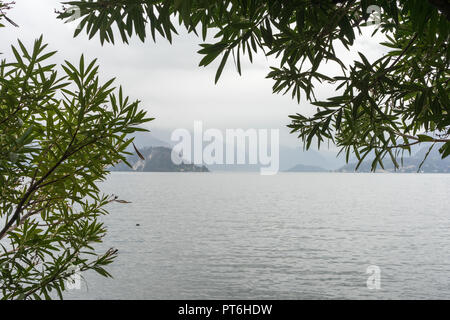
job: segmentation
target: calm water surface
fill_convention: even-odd
[[[108,268],[115,279],[107,279],[89,272],[81,290],[71,290],[65,297],[70,299],[382,299],[450,298],[450,175],[430,174],[377,174],[283,173],[273,176],[262,176],[254,173],[112,173],[107,181],[101,185],[103,192],[116,194],[132,204],[109,204],[110,215],[102,219],[108,227],[108,234],[100,248],[104,250],[112,246],[119,250],[119,258]],[[367,278],[366,269],[371,264],[381,268],[381,290],[369,290],[366,285]]]

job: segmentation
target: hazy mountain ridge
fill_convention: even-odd
[[[136,171],[200,171],[204,170],[232,172],[256,172],[260,170],[261,164],[215,164],[201,167],[186,163],[179,166],[174,165],[171,160],[170,151],[175,142],[167,142],[161,139],[156,138],[150,132],[140,132],[135,135],[134,142],[138,148],[144,150],[144,154],[148,150],[154,149],[153,154],[149,153],[151,159],[146,159],[145,164],[135,155],[135,151],[130,147],[127,149],[134,154],[129,157],[129,161]],[[280,146],[279,153],[279,171],[292,172],[355,172],[357,161],[355,157],[351,156],[349,164],[345,164],[343,156],[337,157],[337,152],[326,150],[304,150],[300,147],[296,148],[292,148],[284,146]],[[396,170],[390,159],[386,158],[384,162],[385,169],[378,167],[377,172],[416,172],[420,164],[428,151],[429,146],[421,147],[418,145],[412,147],[412,157],[405,153],[402,167]],[[431,173],[450,173],[450,158],[442,159],[438,151],[439,147],[437,144],[430,153],[422,167],[420,172]],[[371,172],[371,160],[365,160],[359,167],[357,172]],[[114,167],[113,171],[134,171],[123,163]],[[246,157],[248,160],[248,152],[246,152]]]
[[[377,172],[384,172],[413,173],[417,172],[421,163],[424,159],[429,149],[429,146],[420,149],[414,154],[409,157],[405,155],[403,159],[403,165],[399,158],[398,162],[401,167],[396,169],[390,158],[387,158],[383,161],[384,169],[379,166],[377,168]],[[442,160],[438,150],[440,146],[436,145],[432,150],[423,164],[419,172],[428,173],[450,173],[450,156]],[[356,172],[371,172],[371,164],[373,160],[364,160]],[[352,162],[338,169],[337,172],[355,172],[357,162]]]
[[[279,152],[279,171],[286,171],[299,164],[307,166],[316,166],[324,168],[325,171],[335,170],[341,167],[346,163],[343,157],[336,157],[337,152],[322,150],[318,151],[313,149],[307,150],[303,150],[301,146],[294,148],[282,145],[280,145]],[[139,132],[134,135],[134,143],[139,149],[142,148],[161,146],[171,148],[177,143],[171,141],[169,142],[165,141],[171,135],[167,132],[160,132],[160,136],[164,136],[165,139],[158,138],[149,132]],[[260,170],[261,166],[260,164],[212,164],[207,167],[212,171],[221,171],[230,172],[234,171],[245,172],[256,172]],[[127,151],[134,153],[133,147],[130,146]],[[248,150],[246,150],[246,157],[248,160]],[[203,146],[204,148],[207,144],[206,142]],[[237,150],[235,145],[235,155]],[[270,147],[268,152],[271,152]]]

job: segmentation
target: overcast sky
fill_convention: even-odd
[[[126,95],[142,101],[141,107],[149,111],[149,115],[157,118],[147,126],[159,138],[168,140],[168,133],[177,128],[192,130],[194,120],[203,120],[205,128],[269,128],[279,128],[281,143],[292,147],[301,145],[285,126],[289,123],[288,115],[299,112],[310,114],[312,108],[303,98],[300,104],[290,98],[289,93],[285,96],[272,94],[272,80],[265,78],[270,66],[277,62],[268,60],[262,54],[256,57],[253,64],[244,63],[242,77],[238,74],[231,59],[223,72],[218,84],[214,86],[214,76],[220,59],[207,67],[198,67],[201,56],[197,53],[201,39],[183,32],[170,45],[165,39],[159,38],[155,44],[149,37],[144,44],[134,37],[127,46],[118,41],[113,45],[107,44],[101,46],[98,37],[88,40],[84,32],[74,39],[72,35],[77,24],[73,22],[68,24],[56,19],[55,9],[61,9],[60,0],[16,0],[16,5],[8,14],[20,27],[16,28],[9,26],[0,30],[0,52],[4,53],[3,57],[11,57],[10,44],[15,43],[18,38],[31,47],[33,40],[43,34],[45,42],[49,43],[49,49],[59,51],[53,61],[60,63],[66,59],[72,62],[78,62],[80,55],[84,54],[87,59],[98,59],[102,79],[116,77],[116,84],[123,85]],[[381,55],[384,50],[379,44],[379,37],[372,38],[366,35],[360,37],[351,52],[339,47],[338,53],[345,54],[345,61],[350,62],[357,57],[357,51],[361,51],[372,61]],[[333,87],[329,85],[318,88],[318,97],[323,98],[335,95]],[[320,70],[330,76],[338,74],[338,68],[332,65],[326,65]],[[364,33],[369,34],[373,31],[373,27],[366,27]]]

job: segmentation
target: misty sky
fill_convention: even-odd
[[[226,128],[279,128],[281,144],[293,147],[302,145],[285,127],[289,122],[288,115],[299,112],[311,115],[312,107],[302,99],[300,105],[287,94],[286,96],[272,94],[272,79],[264,79],[271,65],[275,65],[276,61],[267,59],[262,55],[257,55],[252,65],[245,58],[242,77],[237,72],[230,58],[218,84],[214,86],[214,76],[220,59],[207,67],[197,67],[202,55],[197,54],[201,40],[194,35],[189,35],[180,28],[180,36],[175,37],[172,45],[159,36],[155,45],[150,36],[144,44],[135,36],[128,45],[122,44],[118,35],[116,45],[106,44],[101,46],[98,37],[88,40],[84,32],[74,39],[73,33],[77,23],[64,24],[61,20],[56,19],[55,9],[61,9],[60,1],[52,0],[16,0],[16,5],[7,15],[21,27],[17,28],[10,26],[0,29],[0,51],[3,57],[11,58],[10,46],[19,38],[29,47],[36,38],[43,34],[45,43],[49,43],[49,50],[58,50],[58,54],[52,58],[55,63],[62,63],[65,59],[77,63],[82,53],[87,60],[98,59],[102,79],[116,78],[116,85],[123,85],[126,95],[142,101],[141,107],[149,111],[149,116],[157,118],[147,126],[158,138],[168,140],[170,132],[178,127],[192,130],[194,120],[203,120],[205,128],[218,128],[222,130]],[[366,27],[364,36],[359,38],[351,52],[339,47],[338,53],[344,54],[347,64],[358,57],[357,51],[361,51],[372,61],[381,55],[385,50],[378,44],[381,38],[368,36],[373,31],[373,27]],[[319,99],[335,95],[333,86],[323,84],[317,91]],[[340,70],[332,64],[321,67],[320,71],[330,76],[337,75]]]

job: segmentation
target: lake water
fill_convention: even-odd
[[[116,247],[119,251],[119,257],[108,269],[115,279],[107,279],[93,273],[87,273],[81,290],[72,290],[65,295],[66,299],[347,299],[450,298],[450,175],[438,174],[356,174],[334,173],[282,173],[272,176],[261,176],[257,173],[112,173],[107,181],[101,185],[103,191],[116,194],[132,204],[109,204],[110,215],[102,219],[108,227],[108,234],[100,248]],[[366,283],[369,276],[365,271],[370,264],[380,267],[380,289],[369,290]]]

